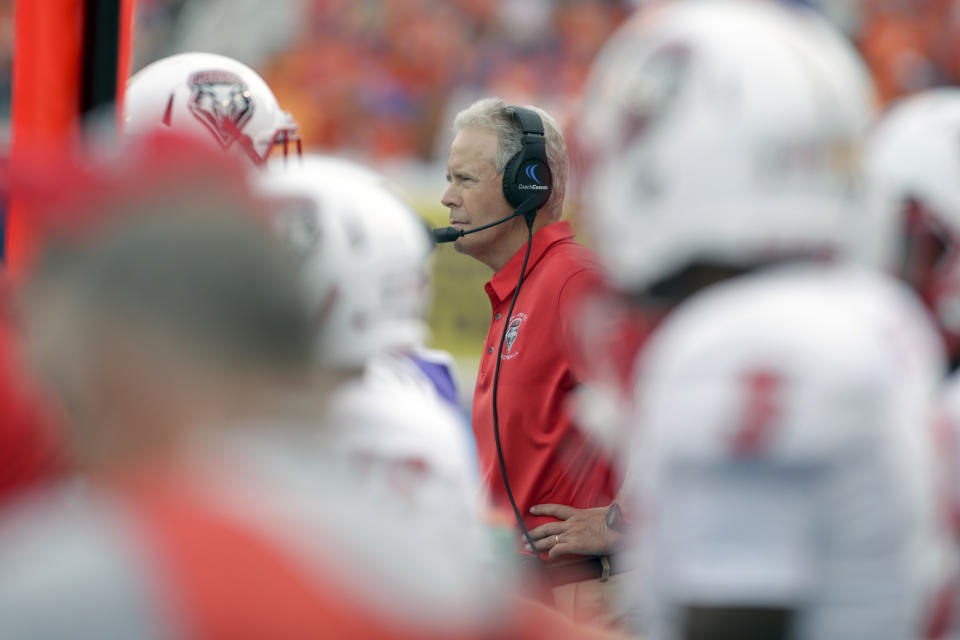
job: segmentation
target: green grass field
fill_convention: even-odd
[[[493,273],[486,266],[466,256],[457,253],[451,244],[437,245],[432,259],[431,272],[433,295],[428,318],[432,333],[431,346],[451,352],[455,358],[473,362],[477,360],[490,323],[490,304],[483,287]],[[433,226],[444,226],[448,224],[448,212],[438,203],[421,202],[415,202],[416,210]]]

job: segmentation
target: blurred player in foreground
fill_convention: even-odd
[[[271,539],[267,506],[284,513],[291,505],[264,501],[279,480],[266,481],[272,451],[243,452],[241,431],[284,396],[283,389],[308,374],[311,325],[297,288],[291,283],[296,267],[245,212],[251,211],[240,199],[176,189],[170,198],[137,201],[87,245],[52,250],[34,272],[27,298],[30,349],[43,379],[58,390],[72,416],[71,453],[90,484],[86,493],[69,501],[53,491],[5,521],[0,536],[3,575],[0,579],[0,635],[11,638],[94,637],[208,637],[327,627],[314,608],[347,612],[349,605],[331,595],[322,573],[310,574],[291,551]],[[278,602],[263,601],[265,582]],[[257,606],[236,606],[255,597]],[[277,494],[289,503],[295,494]],[[61,333],[67,319],[71,334]]]
[[[447,556],[421,539],[422,531],[400,519],[386,521],[384,497],[352,485],[353,471],[338,451],[317,446],[317,416],[332,381],[316,364],[317,323],[326,321],[303,297],[301,265],[268,229],[269,216],[242,193],[245,173],[210,174],[223,157],[172,144],[181,154],[166,158],[151,147],[100,171],[102,195],[85,201],[96,215],[80,233],[48,246],[43,259],[34,266],[24,292],[30,359],[42,380],[62,398],[72,418],[69,450],[85,481],[81,491],[54,488],[0,519],[0,636],[7,638],[233,638],[300,637],[357,638],[594,637],[541,609],[503,597],[486,609],[467,573],[443,572]]]
[[[416,569],[422,575],[423,601],[431,604],[421,613],[436,623],[461,608],[461,618],[470,611],[484,616],[492,598],[490,577],[506,578],[487,565],[492,559],[491,544],[480,523],[476,469],[466,427],[458,411],[452,359],[445,353],[425,349],[428,288],[426,267],[432,244],[426,225],[388,187],[384,179],[358,165],[330,157],[307,156],[300,165],[279,165],[255,176],[260,192],[273,201],[275,229],[302,261],[301,283],[316,317],[315,353],[319,364],[338,378],[322,417],[318,415],[317,445],[349,460],[347,483],[377,499],[383,524],[369,532],[373,542],[402,528],[418,537],[431,556]],[[436,612],[437,602],[446,602],[443,613]]]
[[[955,536],[960,534],[960,382],[956,372],[960,357],[960,206],[960,189],[953,172],[960,171],[960,89],[937,89],[908,98],[893,106],[871,133],[867,155],[869,175],[880,197],[878,206],[888,242],[879,247],[889,266],[919,294],[939,328],[946,345],[952,372],[943,389],[943,418],[938,451],[945,460],[948,486],[943,505],[943,519],[950,523]]]
[[[8,293],[3,272],[0,272],[0,408],[0,509],[9,501],[20,497],[24,492],[59,478],[65,473],[66,467],[59,441],[59,433],[52,409],[46,407],[41,395],[32,386],[31,379],[26,373],[17,345],[20,341],[20,332],[9,304]]]
[[[299,155],[301,151],[301,142],[297,134],[297,124],[289,113],[281,109],[272,91],[257,73],[245,65],[228,57],[206,53],[185,53],[168,57],[150,64],[132,76],[127,85],[124,107],[124,133],[127,138],[138,138],[162,128],[210,143],[223,150],[246,157],[257,166],[264,165],[278,145],[285,158],[293,150]]]
[[[586,189],[599,251],[617,288],[643,304],[668,311],[638,360],[631,455],[635,500],[624,515],[631,524],[642,577],[635,586],[644,630],[654,639],[796,638],[895,639],[923,637],[941,576],[930,570],[928,550],[943,543],[936,505],[936,469],[930,415],[933,394],[944,369],[941,342],[919,303],[895,281],[841,260],[861,245],[872,245],[879,227],[868,217],[860,171],[861,137],[872,115],[872,87],[851,46],[813,14],[761,2],[673,2],[627,23],[606,46],[594,66],[578,136],[591,162]]]
[[[960,190],[951,171],[960,168],[960,146],[956,143],[960,130],[960,90],[944,88],[922,93],[895,104],[872,131],[867,149],[868,176],[878,192],[879,222],[884,225],[886,241],[878,247],[882,258],[915,289],[930,310],[944,338],[953,370],[960,362],[960,261],[957,254],[960,249]]]

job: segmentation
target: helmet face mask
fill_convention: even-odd
[[[899,271],[902,278],[913,285],[918,290],[922,290],[934,274],[942,274],[948,271],[955,258],[957,239],[940,221],[940,217],[915,198],[909,198],[904,205],[903,251]]]
[[[271,153],[278,148],[282,149],[280,150],[285,161],[293,152],[298,158],[302,156],[302,141],[299,135],[297,126],[294,124],[293,126],[279,129],[275,132],[268,146],[265,156],[257,162],[258,166],[264,166],[270,159]],[[291,153],[291,146],[294,148]],[[250,153],[254,153],[251,149]]]
[[[291,145],[299,156],[302,150],[296,123],[291,116],[280,108],[272,92],[260,76],[248,67],[232,59],[212,54],[188,53],[168,57],[147,66],[129,79],[124,112],[125,134],[134,136],[162,127],[212,141],[225,151],[235,149],[244,154],[257,166],[264,166],[276,147],[281,147],[284,157],[289,155]]]
[[[901,250],[893,266],[894,272],[912,287],[930,311],[941,332],[942,337],[952,360],[960,360],[960,232],[944,222],[944,216],[934,211],[918,199],[910,198],[902,205],[901,218]]]

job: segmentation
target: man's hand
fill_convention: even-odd
[[[581,509],[555,504],[540,504],[529,508],[532,515],[556,517],[562,521],[548,523],[535,528],[529,532],[536,545],[537,551],[548,551],[548,559],[552,560],[565,554],[598,555],[606,555],[618,550],[622,539],[622,534],[608,529],[606,522],[606,515],[609,507]],[[530,551],[528,543],[525,547]]]

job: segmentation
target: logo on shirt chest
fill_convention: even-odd
[[[519,351],[514,351],[513,349],[519,337],[521,328],[528,317],[525,313],[517,313],[511,318],[507,329],[504,346],[505,348],[503,353],[501,353],[501,359],[511,359],[519,355]]]

